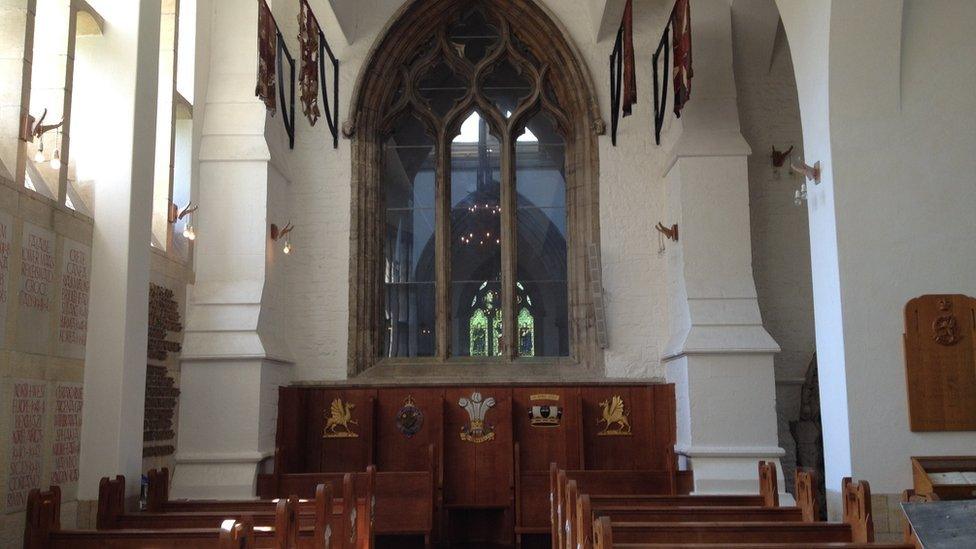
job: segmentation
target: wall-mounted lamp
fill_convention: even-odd
[[[819,184],[821,180],[821,165],[818,160],[812,167],[802,162],[798,164],[794,162],[790,165],[793,172],[803,175],[808,180],[812,180],[817,184]]]
[[[275,224],[270,224],[270,236],[273,241],[277,241],[283,238],[285,239],[285,243],[282,249],[283,253],[287,255],[292,251],[292,247],[290,243],[290,239],[286,236],[295,228],[289,221],[284,227],[280,228]]]
[[[794,204],[799,207],[808,199],[808,190],[806,180],[812,180],[815,185],[820,183],[821,179],[821,164],[818,160],[812,167],[802,162],[798,164],[795,162],[791,163],[791,170],[796,173],[803,175],[805,179],[801,184],[800,188],[795,191],[794,198]]]
[[[185,217],[189,216],[198,210],[199,206],[193,206],[192,202],[188,203],[186,207],[180,210],[176,204],[169,202],[168,221],[170,224],[174,224]],[[195,241],[196,235],[190,219],[187,219],[187,223],[182,233],[185,238],[191,241]]]
[[[665,227],[662,222],[658,222],[655,228],[659,233],[659,248],[658,253],[663,254],[665,250],[665,239],[677,242],[679,238],[678,224],[674,224],[670,227]]]

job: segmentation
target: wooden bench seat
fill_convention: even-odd
[[[278,549],[297,547],[313,549],[324,549],[326,545],[309,538],[307,543],[300,544],[296,541],[298,527],[297,498],[278,501],[276,505],[276,518],[273,526],[255,528],[249,522],[241,525],[241,521],[225,520],[217,528],[178,528],[162,530],[138,529],[108,530],[66,530],[60,528],[60,488],[53,486],[47,491],[33,490],[29,493],[24,538],[24,549],[142,549],[148,547],[155,549],[204,549],[223,548],[236,539],[239,544],[233,547],[248,547]]]
[[[217,528],[227,519],[246,521],[259,529],[276,524],[275,510],[279,502],[270,500],[258,502],[243,511],[233,508],[237,502],[230,502],[227,509],[220,510],[220,501],[209,502],[208,511],[146,512],[128,513],[124,512],[125,490],[125,477],[118,476],[114,479],[103,478],[100,483],[96,525],[99,530],[163,530],[170,529]],[[345,544],[335,546],[349,549],[369,547],[372,534],[368,508],[369,498],[355,498],[352,477],[346,474],[342,484],[343,498],[332,498],[332,485],[318,485],[314,500],[300,500],[294,497],[297,515],[299,546],[318,547],[312,540],[342,540]],[[346,507],[343,501],[357,501],[356,507]],[[372,488],[367,488],[367,495],[371,492]],[[327,543],[318,545],[328,547]]]
[[[744,547],[762,547],[769,544],[781,544],[785,547],[831,546],[828,544],[866,544],[871,548],[874,536],[871,514],[870,489],[865,481],[854,482],[847,477],[842,484],[844,523],[802,522],[749,522],[731,523],[709,522],[617,522],[609,516],[600,516],[592,521],[593,549],[607,549],[627,547],[685,547],[697,544],[726,547],[740,545]],[[586,547],[586,537],[582,537],[581,547]],[[912,547],[895,543],[892,547]],[[586,498],[582,498],[582,504],[586,504]]]
[[[438,489],[437,463],[434,444],[427,447],[427,469],[420,471],[376,471],[375,476],[375,534],[380,535],[424,535],[426,545],[430,545],[433,529]],[[293,494],[306,498],[311,497],[316,485],[324,483],[335,483],[344,473],[275,473],[258,475],[258,496],[267,499]],[[365,480],[363,473],[353,473],[358,493]],[[180,505],[180,502],[169,501],[168,506]]]
[[[916,545],[899,543],[861,543],[825,542],[823,543],[724,543],[720,544],[698,543],[616,543],[611,546],[615,549],[916,549]]]
[[[619,511],[628,506],[636,511],[650,506],[659,507],[744,507],[778,509],[778,493],[775,464],[759,461],[759,494],[755,496],[728,496],[626,495],[610,494],[601,496],[590,492],[594,487],[598,490],[604,486],[590,482],[586,490],[580,488],[577,479],[570,479],[567,473],[551,466],[554,504],[552,508],[554,547],[576,549],[579,543],[589,547],[593,534],[589,532],[593,518],[590,512],[579,513],[579,496],[586,491],[587,503],[601,508],[605,506],[616,507]],[[790,510],[776,511],[765,520],[775,521],[795,519],[802,520],[803,512],[795,507]],[[669,523],[681,520],[679,515],[671,513]],[[760,513],[753,511],[754,520],[763,520]],[[701,510],[696,513],[703,518],[707,518],[707,511]],[[721,515],[708,519],[714,521],[723,520]],[[652,520],[653,516],[640,519],[631,515],[638,520]],[[667,511],[658,514],[665,517]]]
[[[636,522],[612,522],[613,539],[623,543],[746,543],[770,542],[793,543],[828,542],[850,542],[854,541],[850,526],[842,523],[793,523],[771,522],[739,523],[701,522],[667,523]],[[609,520],[606,516],[599,520]],[[596,543],[595,547],[603,547]]]

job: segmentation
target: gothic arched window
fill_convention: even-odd
[[[549,360],[603,368],[596,343],[587,261],[599,242],[596,178],[596,133],[600,126],[588,81],[557,26],[533,3],[504,0],[425,0],[408,4],[375,49],[359,84],[355,122],[352,258],[353,289],[350,294],[350,369],[353,374],[381,361],[441,362],[460,357],[478,357],[485,361]]]

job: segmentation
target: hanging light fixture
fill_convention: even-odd
[[[284,227],[280,228],[275,224],[270,224],[270,236],[273,241],[277,241],[284,238],[285,242],[281,252],[287,255],[292,252],[293,248],[287,235],[295,228],[289,221]]]
[[[62,165],[61,160],[60,150],[61,144],[61,130],[59,129],[56,135],[55,140],[55,148],[53,152],[52,157],[50,161],[50,165],[51,169],[56,170],[60,170]]]
[[[37,149],[34,156],[34,162],[38,164],[43,163],[46,159],[44,152],[43,138],[39,139]]]

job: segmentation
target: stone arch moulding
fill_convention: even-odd
[[[396,118],[404,100],[397,94],[400,81],[414,77],[409,67],[424,64],[418,53],[426,48],[448,47],[437,29],[474,5],[503,23],[503,35],[510,33],[537,59],[539,69],[526,71],[535,78],[544,79],[552,94],[539,93],[527,108],[521,108],[510,117],[509,131],[540,109],[555,114],[566,142],[566,162],[565,166],[568,246],[569,357],[532,360],[531,371],[544,375],[604,377],[604,354],[598,343],[592,289],[593,277],[586,261],[592,244],[599,248],[599,178],[598,137],[605,129],[590,73],[562,27],[542,6],[531,0],[412,0],[400,8],[380,34],[358,76],[351,103],[350,116],[343,126],[343,134],[351,139],[351,203],[348,350],[348,375],[355,376],[378,364],[399,366],[414,363],[427,366],[449,362],[446,332],[439,329],[436,357],[425,359],[390,359],[381,357],[384,289],[383,270],[385,217],[382,213],[383,143],[392,119]],[[507,57],[491,53],[467,69],[480,76]],[[449,235],[439,226],[437,247],[441,253],[449,253]],[[445,137],[455,124],[448,123],[436,127],[438,147],[450,140]],[[455,109],[480,109],[470,92],[455,105]],[[448,291],[437,289],[438,309],[447,308]],[[516,358],[491,362],[486,368],[510,365]],[[429,121],[436,115],[418,111],[416,103],[412,112]],[[439,168],[438,193],[446,187]],[[468,363],[467,371],[479,371]]]

